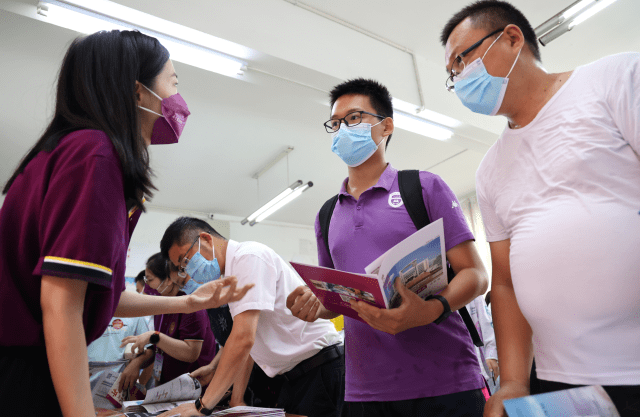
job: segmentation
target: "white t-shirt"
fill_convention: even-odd
[[[506,129],[484,158],[476,175],[477,192],[488,242],[510,239],[510,262],[513,285],[519,306],[532,328],[537,372],[540,379],[576,384],[622,385],[640,384],[640,156],[640,53],[626,53],[607,57],[577,69],[530,124],[520,129]]]
[[[256,285],[240,301],[229,304],[232,317],[249,310],[260,310],[260,314],[254,346],[251,351],[251,356],[270,378],[290,370],[303,360],[311,357],[325,347],[344,342],[330,321],[321,319],[311,324],[294,317],[286,306],[286,299],[293,290],[304,283],[291,266],[267,246],[256,242],[246,242],[240,243],[229,240],[226,255],[225,276],[237,276],[239,287],[251,283]]]

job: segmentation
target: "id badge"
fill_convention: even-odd
[[[155,358],[153,370],[153,377],[157,382],[158,380],[159,383],[161,374],[163,362],[163,352],[161,351],[156,351],[155,356]]]

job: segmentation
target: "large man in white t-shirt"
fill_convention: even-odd
[[[284,380],[278,403],[288,414],[311,416],[340,416],[344,399],[344,341],[330,321],[324,319],[309,324],[294,317],[286,307],[286,298],[296,288],[304,283],[287,262],[265,245],[255,242],[237,242],[225,239],[208,224],[200,219],[180,217],[167,228],[161,242],[161,251],[182,276],[201,282],[218,279],[223,274],[236,276],[240,285],[253,284],[254,288],[239,302],[228,303],[234,325],[222,352],[218,366],[206,392],[195,403],[182,406],[166,414],[172,416],[179,412],[184,416],[208,415],[236,379],[237,373],[250,356],[270,378],[278,376]]]
[[[452,17],[442,31],[448,86],[470,110],[481,114],[506,116],[509,125],[486,155],[477,172],[476,181],[478,198],[491,250],[493,268],[492,291],[493,314],[501,368],[501,388],[485,407],[485,416],[504,415],[502,400],[529,394],[528,378],[534,353],[542,389],[550,391],[582,385],[603,385],[623,416],[640,413],[640,191],[640,53],[616,54],[564,73],[548,74],[542,67],[535,33],[526,18],[509,3],[498,1],[478,1],[466,7]]]

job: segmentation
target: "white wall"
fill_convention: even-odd
[[[134,277],[143,269],[148,257],[159,251],[159,244],[166,228],[177,218],[181,216],[191,216],[205,219],[220,233],[224,236],[237,241],[257,241],[270,247],[286,261],[295,261],[317,265],[317,252],[315,240],[315,234],[312,227],[284,223],[268,222],[260,223],[252,227],[240,224],[241,218],[229,216],[216,215],[215,220],[211,221],[206,218],[206,213],[199,213],[174,211],[157,208],[148,208],[147,212],[142,214],[134,232],[130,243],[127,258],[126,277]]]

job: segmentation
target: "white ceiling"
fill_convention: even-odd
[[[343,163],[330,152],[330,137],[321,126],[329,114],[326,94],[321,91],[350,76],[372,74],[389,86],[395,96],[417,104],[419,99],[412,67],[405,65],[404,53],[347,29],[283,0],[237,0],[233,2],[198,0],[177,3],[170,0],[116,0],[122,4],[186,25],[248,47],[252,52],[245,57],[249,65],[315,87],[310,88],[250,70],[243,77],[231,78],[174,62],[181,81],[179,89],[192,111],[179,145],[152,147],[151,154],[158,190],[152,202],[153,206],[244,217],[297,179],[314,182],[314,187],[269,218],[274,221],[311,225],[321,203],[337,192],[347,172]],[[350,22],[415,51],[418,57],[427,107],[464,122],[450,141],[442,142],[397,129],[388,150],[388,160],[397,168],[426,168],[443,177],[459,197],[474,191],[475,170],[505,122],[469,114],[454,97],[441,92],[445,76],[442,67],[443,50],[438,41],[439,31],[451,13],[469,3],[465,0],[449,0],[445,9],[440,1],[398,0],[304,0],[307,4]],[[55,76],[67,46],[78,34],[23,15],[36,11],[34,0],[0,0],[0,90],[4,99],[0,101],[0,146],[1,152],[0,182],[4,183],[22,156],[34,142],[51,116]],[[640,15],[640,0],[622,0],[542,49],[543,61],[549,70],[565,70],[615,52],[639,50],[640,32],[634,18]],[[512,1],[537,25],[569,4],[573,0]],[[285,159],[260,178],[260,184],[250,176],[289,145],[296,149]],[[357,41],[364,50],[358,55],[341,45]],[[392,62],[381,62],[391,55]]]

